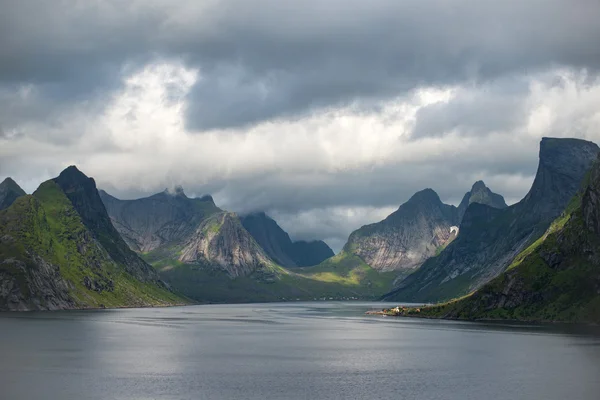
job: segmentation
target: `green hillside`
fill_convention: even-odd
[[[509,269],[474,293],[461,299],[438,305],[421,309],[419,315],[423,316],[474,320],[489,319],[535,321],[600,322],[600,237],[598,228],[600,221],[598,217],[600,210],[597,196],[600,192],[600,176],[599,169],[597,165],[591,173],[591,184],[573,199],[565,211],[551,226],[545,235],[516,257]]]
[[[181,304],[187,301],[172,292],[158,279],[146,279],[142,281],[126,271],[130,267],[117,262],[109,256],[110,251],[103,247],[97,237],[83,222],[81,217],[65,193],[55,181],[51,180],[42,184],[34,194],[20,197],[7,209],[0,212],[0,279],[7,295],[0,296],[0,309],[52,309],[102,307],[151,306]],[[102,241],[108,243],[110,239],[104,234]],[[121,238],[112,238],[112,243],[117,243]]]

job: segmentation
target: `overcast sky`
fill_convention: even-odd
[[[178,1],[166,0],[108,1],[93,0],[0,0],[0,179],[10,175],[29,192],[73,163],[111,194],[123,198],[135,198],[181,184],[189,195],[212,194],[220,207],[242,213],[259,210],[267,211],[296,239],[324,239],[337,251],[352,230],[385,217],[415,192],[430,186],[447,202],[455,204],[478,178],[510,203],[519,200],[529,189],[537,166],[538,146],[541,136],[578,137],[600,142],[600,2],[596,0],[301,0]]]

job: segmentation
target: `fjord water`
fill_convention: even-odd
[[[431,399],[597,399],[600,394],[600,337],[596,332],[570,327],[539,325],[476,323],[366,316],[365,311],[385,307],[382,303],[297,303],[193,306],[171,308],[0,314],[0,399],[26,399],[335,399],[374,398]]]

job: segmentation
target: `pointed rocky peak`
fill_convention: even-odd
[[[421,203],[440,204],[442,203],[437,193],[431,188],[427,188],[416,193],[406,202],[409,203]]]
[[[76,166],[72,165],[63,170],[55,180],[56,182],[60,181],[66,184],[74,185],[77,184],[89,184],[89,180],[92,178],[89,178],[79,170]]]
[[[103,233],[116,234],[112,225],[93,178],[88,177],[74,166],[70,166],[59,174],[59,176],[53,180],[63,191],[69,199],[81,217],[85,225],[97,234]]]
[[[27,194],[12,178],[8,177],[0,184],[0,210],[10,207],[17,198]]]
[[[370,266],[378,271],[401,270],[407,273],[414,271],[428,258],[434,255],[456,235],[452,232],[451,228],[458,225],[458,217],[457,208],[451,205],[444,204],[434,190],[428,188],[416,193],[405,203],[381,222],[364,226],[352,233],[344,247],[344,251],[358,256]]]
[[[466,193],[458,207],[459,220],[462,220],[467,209],[470,204],[475,203],[483,204],[498,209],[506,208],[507,204],[502,196],[491,191],[482,180],[479,180],[474,183],[470,191]]]
[[[473,192],[489,190],[488,188],[482,180],[477,180],[473,185],[471,189],[471,192]]]
[[[26,194],[24,190],[10,177],[8,177],[1,183],[0,184],[0,190],[3,190],[10,189],[23,194],[23,195]]]

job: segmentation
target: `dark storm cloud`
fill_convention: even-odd
[[[34,83],[42,88],[44,97],[59,102],[76,101],[118,87],[123,67],[140,65],[151,58],[181,58],[191,67],[199,68],[201,77],[191,92],[187,112],[187,126],[195,130],[241,126],[277,117],[302,114],[318,108],[387,99],[419,86],[485,82],[490,79],[563,65],[595,71],[600,65],[600,23],[600,4],[595,0],[484,1],[480,0],[322,1],[283,2],[274,0],[227,2],[108,1],[104,2],[38,1],[2,1],[0,20],[0,83]]]

